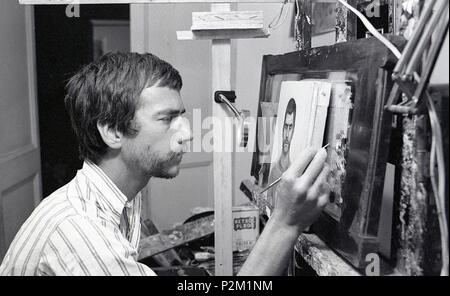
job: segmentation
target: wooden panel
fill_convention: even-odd
[[[34,201],[30,196],[30,192],[33,192],[34,188],[34,180],[36,177],[36,172],[30,177],[20,182],[9,188],[1,193],[3,212],[4,217],[3,222],[6,227],[4,229],[6,245],[9,245],[12,241],[15,235],[22,225],[22,224],[29,216],[32,212],[35,206]]]
[[[5,190],[13,186],[19,182],[34,175],[40,168],[39,156],[40,158],[39,151],[36,147],[29,146],[24,149],[20,150],[9,156],[5,158],[0,158],[0,189]]]
[[[361,275],[331,249],[317,236],[313,234],[302,234],[298,239],[295,249],[319,276],[358,276]]]
[[[298,256],[299,256],[320,276],[360,276],[367,275],[365,270],[357,271],[347,262],[335,253],[327,244],[314,234],[305,233],[300,235],[295,246],[295,254],[296,266],[300,265],[301,261]],[[402,276],[399,272],[390,266],[388,262],[382,258],[380,258],[379,265],[379,276]]]
[[[263,28],[263,11],[231,11],[229,12],[192,12],[192,25],[191,30],[201,30],[224,29],[259,29]]]
[[[178,40],[191,40],[214,39],[218,40],[223,39],[237,39],[260,38],[266,38],[270,36],[270,33],[265,29],[231,29],[227,30],[216,30],[194,31],[177,31],[177,36]]]

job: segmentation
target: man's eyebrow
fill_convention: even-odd
[[[185,113],[187,111],[184,108],[180,110],[181,109],[175,109],[167,108],[169,109],[164,109],[157,112],[156,111],[156,115],[180,115]]]

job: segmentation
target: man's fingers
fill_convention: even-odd
[[[302,182],[307,186],[311,186],[315,181],[324,168],[325,162],[327,158],[327,154],[326,150],[322,147],[317,153],[302,176]]]
[[[308,191],[308,196],[309,194],[311,199],[313,197],[317,198],[322,195],[324,194],[328,194],[330,190],[327,181],[329,170],[328,165],[325,164],[319,175],[314,182],[314,184],[310,187]]]
[[[316,155],[317,149],[310,148],[306,148],[301,152],[299,156],[291,165],[286,171],[283,176],[287,179],[293,179],[297,178],[302,175],[303,172],[308,165],[314,157]]]
[[[323,209],[329,202],[329,193],[325,193],[327,194],[323,194],[319,197],[317,205],[319,209]]]

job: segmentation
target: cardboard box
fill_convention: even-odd
[[[233,211],[232,216],[233,220],[233,251],[242,251],[247,250],[252,248],[258,239],[260,230],[259,225],[259,210],[256,206],[250,205],[243,206],[237,206],[233,207]]]

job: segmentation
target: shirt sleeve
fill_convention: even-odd
[[[133,249],[120,234],[111,229],[98,225],[87,219],[82,217],[74,217],[66,220],[58,226],[49,238],[43,250],[37,274],[84,276],[152,276],[156,275],[149,267],[136,261],[133,255],[135,252]]]

